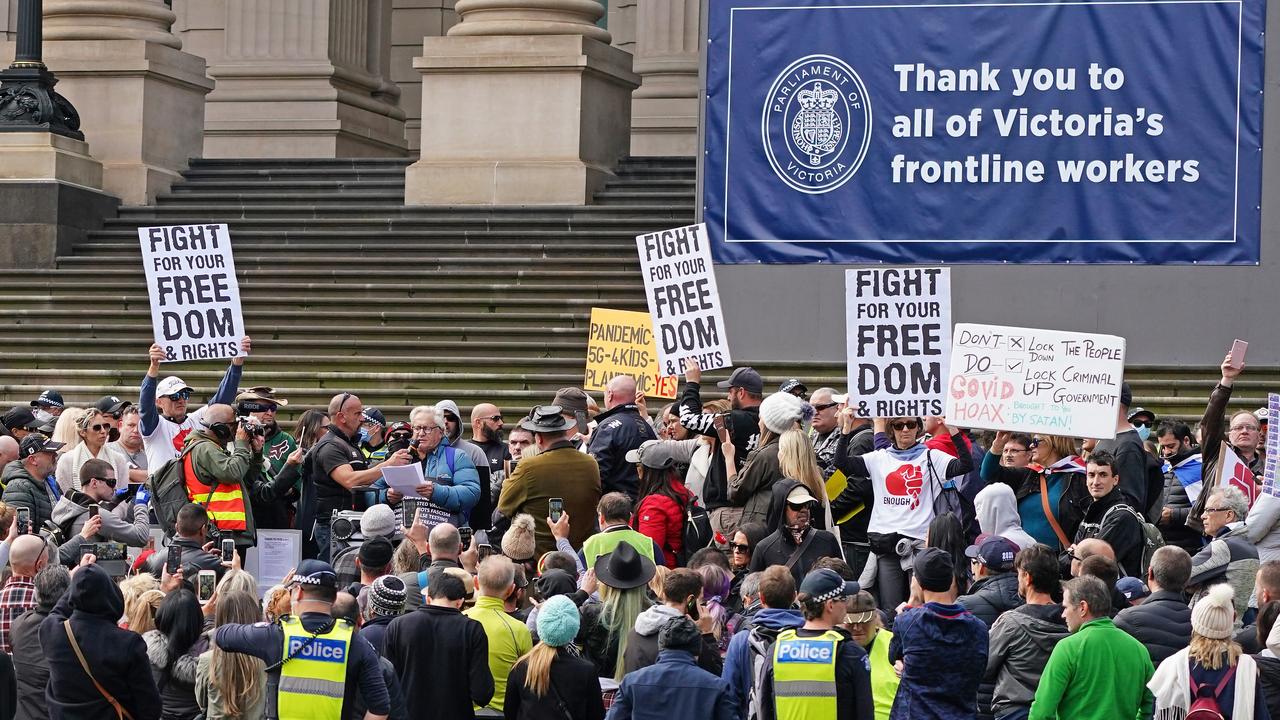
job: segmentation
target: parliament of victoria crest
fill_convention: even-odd
[[[779,178],[798,191],[809,194],[822,194],[838,188],[854,175],[865,158],[870,142],[873,115],[862,79],[846,62],[830,55],[814,54],[795,60],[776,77],[765,100],[761,126],[763,145],[771,166]]]

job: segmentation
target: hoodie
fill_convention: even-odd
[[[1062,605],[1029,605],[1025,604],[1000,616],[990,630],[989,651],[984,680],[995,684],[992,706],[993,716],[1000,717],[1020,709],[1027,710],[1031,706],[1041,673],[1056,644],[1071,633],[1062,616]]]
[[[795,480],[785,479],[775,484],[771,498],[771,509],[767,516],[776,518],[775,531],[759,542],[753,552],[749,568],[751,572],[762,571],[771,565],[786,565],[790,557],[799,547],[792,532],[785,526],[785,499],[791,488],[800,484]],[[843,558],[843,549],[838,538],[832,533],[823,529],[822,507],[811,507],[810,526],[805,532],[804,540],[812,536],[807,547],[790,569],[798,587],[815,562],[824,557]]]
[[[49,664],[50,678],[46,694],[51,720],[116,717],[116,713],[86,674],[72,648],[62,623],[67,620],[95,678],[123,707],[136,720],[158,720],[161,710],[160,697],[150,673],[142,669],[149,667],[146,644],[140,635],[120,628],[116,623],[123,613],[124,603],[122,593],[106,572],[95,564],[76,570],[69,589],[40,626],[40,641]]]
[[[659,652],[658,633],[672,619],[683,616],[682,612],[663,604],[659,604],[649,608],[638,615],[634,627],[627,640],[627,648],[624,654],[624,667],[626,673],[656,664]],[[703,634],[702,648],[697,661],[698,666],[718,676],[722,670],[722,664],[715,637],[710,634]]]
[[[890,718],[894,720],[971,720],[975,717],[978,687],[988,658],[988,630],[983,623],[960,605],[927,602],[923,606],[906,610],[895,620],[889,652],[889,663],[904,662],[904,668]]]
[[[757,645],[770,645],[781,631],[787,629],[798,629],[804,625],[804,619],[799,611],[790,609],[761,608],[754,616],[750,628],[733,636],[725,656],[722,677],[729,685],[731,698],[741,717],[746,717],[748,700],[754,677],[753,669],[755,659],[760,656],[752,647],[753,635]]]
[[[993,483],[976,494],[975,505],[979,526],[982,533],[1000,536],[1014,543],[1020,549],[1025,549],[1037,543],[1034,537],[1023,530],[1013,487],[1005,484]]]
[[[454,432],[447,437],[449,446],[466,455],[471,461],[476,472],[480,490],[477,500],[469,515],[468,524],[475,529],[488,529],[491,525],[490,520],[494,507],[494,499],[491,492],[491,475],[489,459],[484,450],[474,443],[462,438],[462,434],[464,425],[459,407],[454,401],[446,399],[438,402],[435,406],[437,412],[451,413],[458,421]]]

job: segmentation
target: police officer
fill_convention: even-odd
[[[802,607],[805,623],[801,628],[785,630],[779,634],[771,649],[760,695],[765,717],[771,716],[779,720],[874,720],[874,706],[870,680],[870,665],[865,651],[844,632],[835,628],[847,613],[850,599],[861,590],[857,582],[845,582],[834,570],[820,569],[809,573],[803,578],[797,599]]]
[[[266,717],[273,720],[340,720],[345,717],[344,708],[353,707],[357,690],[367,711],[364,720],[386,720],[390,710],[390,701],[376,650],[358,635],[349,621],[332,618],[330,612],[337,593],[337,577],[330,564],[316,560],[304,560],[286,585],[290,587],[293,613],[274,624],[227,624],[216,628],[215,643],[225,651],[244,653],[262,659],[267,665],[268,680]]]

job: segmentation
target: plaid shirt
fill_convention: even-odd
[[[35,588],[31,577],[13,575],[0,591],[0,651],[5,653],[12,654],[10,628],[14,619],[35,606]]]

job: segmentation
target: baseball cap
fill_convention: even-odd
[[[333,567],[328,563],[314,559],[302,560],[295,572],[294,583],[315,587],[337,587],[337,578]]]
[[[1126,599],[1131,601],[1148,597],[1151,594],[1149,588],[1137,577],[1127,576],[1119,579],[1116,583],[1116,588]]]
[[[51,407],[64,408],[65,406],[63,398],[59,391],[51,389],[45,389],[36,400],[30,402],[30,407],[46,406]]]
[[[717,383],[717,387],[724,389],[737,387],[757,395],[763,394],[763,381],[759,373],[751,367],[741,367],[733,370],[728,380]]]
[[[875,615],[877,611],[877,606],[875,600],[869,592],[865,591],[860,591],[851,600],[845,619],[845,623],[855,624],[867,622],[871,620]]]
[[[779,388],[779,392],[794,394],[798,393],[806,396],[810,393],[807,387],[801,380],[795,378],[791,378],[782,383]]]
[[[162,397],[172,395],[184,391],[193,391],[193,389],[180,378],[176,376],[168,376],[161,380],[157,387],[156,393],[158,397]]]
[[[932,592],[945,592],[950,589],[954,580],[954,564],[949,553],[935,547],[927,547],[918,552],[913,561],[913,570],[917,581],[922,589]]]
[[[811,503],[817,501],[804,485],[798,485],[789,491],[786,500],[787,503],[797,505]]]
[[[1155,413],[1139,406],[1131,409],[1126,419],[1131,422],[1137,417],[1141,415],[1146,415],[1153,423],[1155,419]]]
[[[20,459],[25,459],[41,452],[56,452],[64,447],[64,443],[52,441],[44,435],[39,433],[32,433],[25,437],[20,444]]]
[[[361,418],[362,423],[373,423],[385,428],[387,424],[384,414],[377,408],[368,407],[363,410]]]
[[[854,581],[846,581],[833,570],[824,568],[807,573],[800,584],[799,592],[805,594],[814,602],[823,602],[843,597],[854,597],[861,591],[860,585]]]
[[[638,448],[628,451],[625,456],[625,460],[629,463],[637,463],[642,464],[646,467],[656,469],[663,469],[673,467],[677,464],[673,446],[660,440],[649,440],[642,443]]]
[[[982,564],[995,571],[1004,572],[1013,569],[1015,557],[1019,549],[1016,544],[1001,536],[993,535],[980,540],[976,545],[967,546],[965,553],[970,559],[978,559]]]
[[[844,394],[832,394],[831,398],[832,402],[835,402],[839,404],[844,404],[848,403],[850,396],[849,392]]]
[[[0,416],[0,421],[6,428],[13,429],[35,429],[37,424],[33,413],[29,407],[15,406]]]
[[[104,413],[117,414],[121,413],[126,408],[131,406],[131,402],[122,400],[116,396],[104,396],[94,403],[94,408]]]

